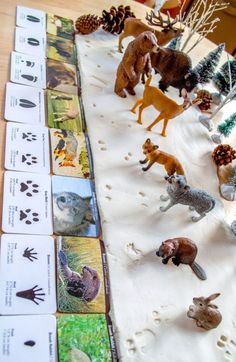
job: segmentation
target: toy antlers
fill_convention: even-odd
[[[173,29],[173,25],[177,23],[177,21],[180,21],[180,16],[177,15],[175,19],[171,22],[169,12],[167,12],[167,18],[168,19],[164,20],[159,9],[158,13],[158,17],[152,9],[149,15],[147,12],[145,18],[148,22],[149,25],[158,26],[162,27],[164,29]],[[180,31],[183,32],[183,30]]]

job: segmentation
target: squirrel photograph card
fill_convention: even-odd
[[[62,38],[58,36],[50,34],[47,34],[47,58],[60,61],[61,62],[65,62],[71,64],[76,64],[76,53],[74,43],[73,41],[68,39]]]
[[[16,25],[20,27],[27,28],[32,30],[41,30],[45,31],[46,29],[46,15],[47,14],[42,11],[22,6],[17,6],[16,11]]]
[[[58,309],[60,312],[77,313],[107,313],[109,310],[109,285],[105,250],[103,242],[98,239],[71,237],[60,237],[57,238],[57,299]],[[104,277],[106,278],[104,283]]]
[[[56,35],[60,37],[68,39],[73,40],[74,29],[73,20],[49,13],[47,15],[47,33],[54,35]]]
[[[26,54],[39,55],[37,56],[45,57],[46,55],[46,33],[45,31],[41,31],[16,27],[15,30],[15,51]]]
[[[59,175],[71,176],[85,178],[91,178],[92,174],[90,164],[91,155],[88,140],[86,135],[82,132],[78,133],[73,132],[64,130],[56,129],[50,129],[51,145],[51,152],[53,172],[54,174]]]
[[[91,180],[79,178],[60,176],[52,176],[53,204],[53,226],[54,232],[58,235],[89,237],[99,237],[100,233],[100,223],[96,199],[94,182]]]
[[[82,111],[81,113],[80,101],[79,97],[76,95],[68,93],[60,92],[53,90],[47,90],[48,115],[48,126],[51,128],[57,128],[63,130],[74,132],[82,132],[84,128],[84,119]]]
[[[104,314],[86,314],[84,315],[65,315],[58,317],[57,322],[58,342],[59,362],[78,361],[86,361],[118,362],[118,360],[113,336],[111,323]]]
[[[78,94],[78,89],[77,84],[78,86],[77,75],[77,70],[75,65],[61,62],[52,59],[48,59],[47,61],[46,68],[46,84],[47,88],[76,95]]]

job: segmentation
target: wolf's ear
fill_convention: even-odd
[[[190,186],[186,185],[184,187],[185,190],[189,190],[190,188]]]
[[[154,149],[158,149],[160,147],[158,145],[154,145]]]

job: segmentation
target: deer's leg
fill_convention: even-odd
[[[143,102],[142,104],[139,108],[139,113],[137,122],[140,124],[142,124],[142,122],[141,118],[142,112],[145,108],[149,106],[150,105],[145,105]]]
[[[144,99],[138,99],[134,105],[131,110],[132,113],[135,113],[135,109],[139,106],[138,105],[142,104],[143,100]]]
[[[164,122],[163,128],[161,134],[163,137],[166,137],[166,130],[168,123],[169,119],[166,119],[165,117]]]
[[[118,47],[118,51],[122,53],[122,48],[123,48],[122,44],[122,40],[126,37],[126,33],[124,32],[122,32],[119,36]]]
[[[162,112],[154,121],[154,122],[150,124],[147,128],[147,130],[149,130],[150,131],[152,127],[162,120],[163,118]]]

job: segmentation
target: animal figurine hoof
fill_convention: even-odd
[[[121,97],[121,98],[125,98],[128,96],[126,94],[123,90],[119,92],[115,91],[117,95]]]
[[[146,129],[147,131],[151,131],[151,128],[147,127]]]
[[[161,133],[161,136],[166,137],[166,134],[165,133]]]
[[[168,201],[169,200],[169,196],[161,195],[160,198],[161,201]]]
[[[144,172],[148,170],[148,168],[144,168],[144,166],[142,169]]]
[[[198,222],[200,220],[205,216],[207,215],[203,215],[199,217],[193,216],[192,215],[191,220],[194,222]]]

